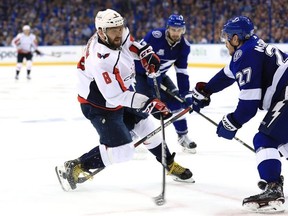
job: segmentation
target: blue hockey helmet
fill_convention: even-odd
[[[172,27],[181,27],[185,28],[185,23],[184,19],[182,15],[172,14],[168,19],[167,23],[167,27],[171,26]]]
[[[233,36],[236,35],[238,36],[240,40],[246,40],[250,38],[254,33],[254,25],[251,20],[251,19],[245,16],[238,16],[228,20],[224,25],[221,34],[221,40],[224,42],[226,40],[230,41]]]

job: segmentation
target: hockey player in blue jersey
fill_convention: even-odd
[[[161,100],[166,103],[168,107],[173,113],[177,113],[188,106],[192,104],[191,95],[189,91],[190,86],[189,82],[189,78],[187,70],[187,61],[190,50],[190,43],[184,38],[185,28],[185,22],[183,16],[181,15],[172,14],[168,19],[166,28],[161,28],[155,29],[149,32],[140,43],[144,45],[147,44],[151,45],[161,61],[159,70],[157,73],[157,81],[160,86],[160,83],[169,89],[169,90],[186,99],[186,103],[182,104],[174,98],[162,91],[161,92]],[[155,96],[155,92],[153,84],[153,78],[148,75],[146,70],[142,67],[141,63],[136,61],[136,91],[150,97]],[[182,146],[184,151],[191,153],[196,153],[196,146],[195,142],[191,141],[187,134],[188,134],[187,120],[183,118],[173,123],[178,136],[178,143]],[[166,72],[174,65],[175,71],[176,71],[177,83],[177,88]]]
[[[223,27],[221,38],[225,43],[230,55],[232,56],[230,64],[225,67],[221,70],[207,83],[199,82],[193,90],[193,106],[194,110],[199,112],[201,108],[209,105],[210,101],[210,95],[226,88],[236,81],[239,87],[240,92],[238,104],[234,112],[225,115],[218,125],[216,133],[221,137],[228,139],[232,139],[240,128],[253,117],[256,115],[258,108],[262,110],[267,110],[267,113],[260,125],[257,132],[254,137],[253,142],[256,155],[257,167],[259,175],[261,179],[259,187],[264,190],[262,193],[248,197],[243,200],[243,206],[252,211],[283,211],[282,205],[285,201],[283,190],[283,179],[281,175],[281,160],[279,152],[287,159],[288,155],[288,71],[288,55],[284,53],[276,47],[266,43],[253,33],[254,29],[254,25],[248,17],[243,16],[239,16],[229,20]]]

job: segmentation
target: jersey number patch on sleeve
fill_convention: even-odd
[[[108,72],[103,72],[102,75],[107,85],[108,84],[112,82],[112,81],[110,77],[109,76]]]

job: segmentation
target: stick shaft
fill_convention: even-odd
[[[161,84],[161,89],[166,92],[170,95],[176,99],[180,102],[183,103],[185,102],[183,98],[181,98],[174,93],[170,91],[167,87]],[[232,138],[237,141],[243,145],[250,150],[254,152],[255,152],[253,148],[237,137],[236,136]],[[218,126],[218,124],[208,117],[203,114],[199,112],[197,112],[198,114],[216,126]]]

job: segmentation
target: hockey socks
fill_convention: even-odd
[[[99,146],[97,146],[91,150],[87,153],[84,154],[79,158],[81,162],[83,168],[88,170],[91,169],[95,169],[105,167],[105,166],[101,157],[100,150],[99,151]]]

